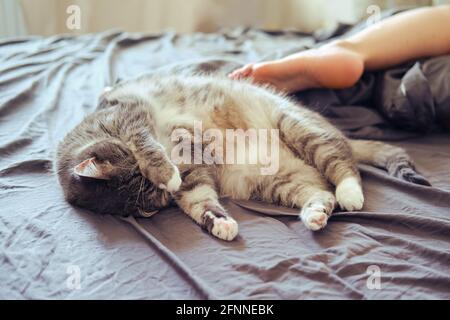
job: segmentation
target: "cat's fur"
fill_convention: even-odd
[[[103,95],[100,110],[89,116],[66,136],[59,146],[57,160],[58,175],[67,201],[100,213],[144,216],[148,213],[175,203],[198,224],[220,239],[231,240],[239,233],[237,223],[219,203],[219,197],[225,195],[238,199],[254,199],[301,209],[300,216],[306,227],[312,230],[323,229],[337,204],[344,210],[359,210],[363,207],[364,199],[359,172],[356,165],[357,161],[386,168],[390,174],[420,184],[429,183],[414,170],[412,162],[404,150],[378,142],[350,140],[321,116],[266,88],[258,87],[244,81],[234,81],[218,76],[202,76],[150,75],[117,86]],[[209,128],[230,129],[280,129],[280,167],[276,175],[261,175],[257,164],[174,165],[169,156],[174,143],[170,139],[173,129],[184,128],[191,132],[194,120],[201,121],[204,130]]]

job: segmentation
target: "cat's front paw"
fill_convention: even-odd
[[[349,211],[361,210],[363,206],[364,202],[364,197],[361,185],[359,181],[355,178],[351,177],[343,180],[336,188],[336,199],[342,209]]]
[[[322,205],[314,205],[312,206],[308,206],[302,209],[301,214],[300,212],[300,217],[306,227],[312,231],[316,231],[324,228],[327,224],[328,216],[326,207]]]
[[[238,225],[236,221],[232,218],[227,216],[217,216],[211,211],[206,211],[204,214],[204,224],[206,228],[211,234],[220,239],[228,241],[232,240],[237,236],[238,232]]]
[[[171,193],[178,191],[182,183],[182,180],[179,171],[177,167],[175,167],[174,166],[172,175],[170,178],[165,184],[160,184],[158,187],[161,189],[166,190]]]

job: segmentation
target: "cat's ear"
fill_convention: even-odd
[[[113,170],[113,166],[107,161],[106,162],[102,162],[98,160],[94,157],[92,157],[83,161],[74,167],[74,173],[81,177],[85,177],[94,179],[105,180],[110,180],[110,175]]]

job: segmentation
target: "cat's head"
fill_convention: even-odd
[[[118,140],[111,138],[93,144],[78,150],[71,150],[66,146],[60,145],[57,165],[58,169],[58,177],[63,188],[66,199],[72,204],[100,213],[127,216],[127,215],[142,216],[166,206],[170,203],[171,199],[169,193],[158,188],[142,176],[136,161],[131,152],[123,143]]]

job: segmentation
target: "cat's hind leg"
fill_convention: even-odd
[[[336,198],[330,189],[330,185],[316,169],[299,161],[297,163],[295,172],[283,170],[278,173],[276,177],[266,177],[259,188],[257,188],[260,192],[258,196],[261,200],[269,202],[277,202],[284,206],[301,208],[300,217],[307,228],[314,231],[324,228],[336,205]]]
[[[334,185],[336,186],[336,198],[341,208],[349,211],[360,210],[363,206],[364,202],[364,198],[360,176],[348,141],[341,132],[334,127],[319,115],[306,109],[293,107],[280,112],[277,124],[281,135],[281,139],[296,156],[315,168]]]
[[[213,174],[209,168],[202,166],[193,166],[188,169],[182,169],[182,184],[179,190],[174,194],[175,200],[179,207],[197,223],[211,234],[220,239],[230,241],[234,239],[238,233],[238,224],[227,212],[221,205],[218,200],[218,196],[215,185]]]

